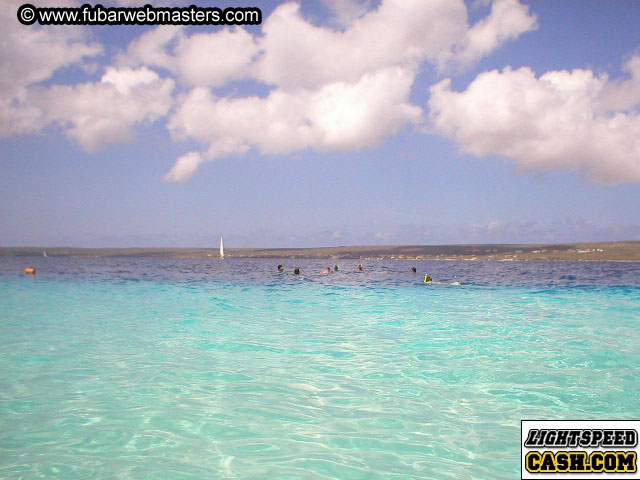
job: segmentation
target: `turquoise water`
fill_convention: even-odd
[[[346,479],[503,479],[520,478],[520,420],[525,419],[633,419],[640,410],[640,264],[369,261],[359,273],[355,261],[338,261],[341,270],[326,276],[319,273],[330,261],[123,258],[88,259],[22,257],[0,260],[0,478],[198,479],[227,478]],[[443,285],[424,285],[421,278],[426,271]],[[26,265],[39,268],[36,276],[21,274]],[[302,267],[302,276],[291,274],[294,266]],[[285,273],[276,272],[277,263],[285,264]]]

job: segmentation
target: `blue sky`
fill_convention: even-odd
[[[625,240],[640,239],[640,2],[456,1],[403,1],[247,2],[262,9],[263,25],[245,28],[189,27],[44,27],[20,25],[15,17],[19,2],[11,0],[0,5],[6,40],[0,45],[0,226],[0,245],[110,247],[141,246],[214,247],[222,234],[228,247],[294,247],[367,244],[520,243]],[[36,5],[74,6],[71,0]],[[133,0],[104,5],[137,5]],[[202,1],[198,6],[227,5]]]

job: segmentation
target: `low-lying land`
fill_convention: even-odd
[[[640,241],[549,244],[492,244],[462,245],[416,245],[394,246],[353,246],[310,248],[250,248],[225,248],[225,256],[239,258],[328,258],[361,259],[454,260],[532,261],[640,261]],[[121,256],[198,257],[219,257],[217,248],[99,248],[95,249],[64,247],[0,247],[0,256],[12,256],[43,255],[44,251],[49,256],[98,257]]]

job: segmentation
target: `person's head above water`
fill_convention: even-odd
[[[323,271],[322,273],[326,274],[331,273],[331,269],[330,267],[326,267]]]
[[[298,275],[299,273],[300,275],[300,270],[299,268],[295,268],[294,270],[294,274]]]
[[[363,265],[361,264],[360,264],[357,266],[357,270],[360,271],[364,270],[363,269]]]
[[[277,267],[280,272],[284,271],[284,269],[283,265],[278,265],[278,267]]]
[[[416,273],[417,270],[416,267],[411,267],[410,271],[413,273]]]
[[[424,279],[424,283],[427,283],[432,281],[432,278],[427,274],[425,274]]]

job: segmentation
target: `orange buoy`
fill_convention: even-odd
[[[25,268],[24,271],[27,274],[36,274],[36,269],[34,268]]]

